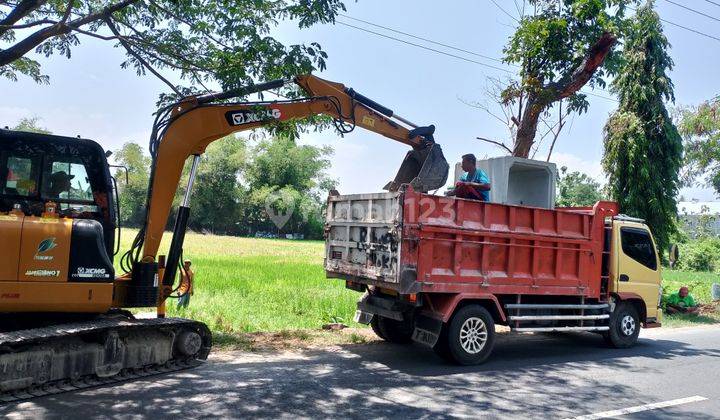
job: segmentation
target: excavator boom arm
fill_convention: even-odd
[[[419,165],[414,161],[433,155],[442,179],[434,181],[438,188],[446,181],[448,166],[439,148],[433,141],[434,126],[407,128],[392,119],[393,112],[338,83],[330,82],[311,75],[297,77],[295,81],[308,93],[309,97],[295,100],[218,104],[211,101],[222,99],[228,99],[233,92],[187,98],[175,106],[156,147],[148,203],[146,225],[142,231],[143,261],[155,261],[181,175],[187,157],[194,156],[192,178],[200,156],[210,143],[233,133],[263,127],[278,122],[318,115],[326,115],[352,126],[359,126],[410,146],[416,151],[409,152],[406,162],[410,160],[411,172],[420,172],[423,162]],[[185,200],[179,211],[163,283],[166,291],[161,296],[165,296],[173,283],[187,222],[187,209],[191,185],[189,185]],[[263,86],[279,86],[280,82],[272,82]],[[246,90],[238,93],[246,94],[253,91]],[[410,157],[414,153],[423,158]]]

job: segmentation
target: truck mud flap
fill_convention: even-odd
[[[442,330],[443,324],[442,320],[430,317],[419,313],[415,318],[415,326],[412,337],[412,340],[419,343],[430,347],[434,347],[440,336]]]
[[[361,310],[357,309],[355,313],[354,318],[354,322],[355,322],[366,325],[370,324],[372,320],[374,315],[371,313],[365,312]]]
[[[377,315],[398,321],[402,321],[405,320],[405,313],[413,309],[412,305],[391,298],[387,298],[366,293],[357,303],[357,310],[360,312],[372,315]],[[371,319],[367,321],[369,323]]]

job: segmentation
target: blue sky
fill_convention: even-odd
[[[317,75],[347,85],[389,107],[398,114],[420,125],[436,124],[436,141],[442,144],[447,160],[454,162],[464,153],[473,152],[479,157],[502,155],[497,147],[475,140],[477,136],[496,139],[507,138],[506,127],[483,111],[466,105],[462,100],[487,102],[488,77],[507,76],[504,72],[400,43],[341,25],[327,25],[301,30],[284,23],[276,31],[276,36],[286,43],[319,42],[329,55],[327,70]],[[133,71],[120,69],[123,52],[108,43],[85,37],[81,46],[75,48],[71,60],[56,56],[50,59],[38,58],[51,78],[51,85],[37,85],[27,78],[15,83],[0,79],[0,125],[14,125],[21,117],[38,116],[45,127],[58,134],[93,138],[112,151],[128,140],[146,145],[157,96],[167,88],[151,76],[137,77]],[[442,2],[434,1],[400,1],[361,0],[347,3],[348,15],[500,59],[503,46],[513,30],[513,21],[488,0]],[[341,139],[332,131],[304,136],[300,141],[312,144],[329,144],[336,148],[330,175],[339,180],[341,193],[377,191],[392,177],[408,148],[369,132],[359,129]],[[707,38],[667,24],[664,30],[673,46],[671,53],[676,66],[672,74],[678,106],[696,104],[720,93],[720,41]],[[552,161],[603,179],[599,163],[602,153],[602,127],[617,102],[590,96],[590,112],[576,117],[559,138]],[[657,0],[656,5],[662,18],[720,37],[719,22],[699,16],[663,0]],[[720,8],[702,0],[693,0],[681,3],[720,18]],[[714,199],[712,192],[701,187],[682,192],[685,198]],[[496,66],[495,62],[435,46],[428,46]],[[510,0],[499,2],[511,14],[515,10]],[[344,18],[339,18],[351,24],[379,30]]]

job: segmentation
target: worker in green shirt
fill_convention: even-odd
[[[689,293],[688,288],[683,286],[679,290],[679,292],[671,294],[667,300],[666,309],[666,313],[670,314],[685,313],[696,313],[698,309],[697,305],[693,297]]]

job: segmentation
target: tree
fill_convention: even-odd
[[[21,119],[15,127],[13,127],[13,130],[30,132],[44,134],[52,134],[50,131],[43,127],[39,125],[40,117],[27,117]]]
[[[312,238],[322,238],[322,212],[325,195],[329,189],[334,188],[334,183],[324,172],[331,166],[328,158],[332,153],[332,148],[307,145],[298,145],[290,138],[283,136],[276,136],[268,140],[261,140],[253,150],[254,160],[247,166],[246,179],[250,189],[251,207],[247,214],[247,220],[259,230],[295,233],[301,233]]]
[[[677,210],[675,198],[679,188],[679,173],[682,163],[682,140],[665,106],[665,101],[674,101],[674,89],[668,73],[673,67],[673,62],[668,53],[669,43],[664,35],[659,17],[653,9],[653,2],[649,1],[643,6],[638,8],[625,41],[623,53],[625,61],[620,72],[612,84],[611,89],[618,94],[620,102],[619,109],[611,115],[604,129],[604,148],[603,167],[608,176],[608,187],[611,197],[619,203],[622,212],[645,219],[652,230],[660,250],[667,250],[670,235],[676,231]]]
[[[562,167],[558,182],[558,189],[557,206],[566,207],[576,207],[591,206],[603,199],[600,184],[589,176],[578,171],[567,173],[567,167]]]
[[[195,230],[208,230],[213,233],[242,233],[245,228],[242,212],[244,191],[239,181],[247,162],[246,141],[231,135],[215,142],[210,145],[202,156],[193,190],[191,210],[190,227]]]
[[[680,110],[680,118],[679,129],[685,140],[685,160],[686,164],[684,181],[688,184],[693,184],[696,179],[706,177],[708,186],[713,187],[720,196],[720,95],[713,100],[707,101],[696,107],[688,107]]]
[[[151,73],[165,83],[173,92],[171,98],[206,89],[206,83],[215,81],[227,89],[249,84],[258,79],[277,79],[324,68],[327,56],[318,43],[285,45],[268,34],[273,26],[282,20],[295,20],[302,29],[316,24],[333,22],[338,13],[346,9],[340,0],[217,1],[213,0],[112,0],[99,2],[94,0],[0,0],[0,75],[15,81],[21,75],[29,76],[39,83],[47,83],[50,78],[42,73],[40,63],[25,55],[32,51],[48,56],[57,53],[69,57],[84,36],[107,41],[124,50],[127,58],[120,67],[135,69],[138,75]],[[165,71],[174,71],[188,85],[182,86],[170,81]]]
[[[150,157],[144,154],[141,146],[135,143],[125,143],[122,148],[114,153],[116,163],[127,168],[127,184],[124,169],[120,169],[116,171],[115,176],[118,184],[120,207],[120,221],[122,226],[136,227],[141,225],[145,219],[145,208],[147,191],[149,179],[149,170],[151,163]]]
[[[517,29],[504,49],[504,62],[519,66],[519,80],[511,81],[501,94],[501,105],[515,110],[511,119],[515,127],[514,145],[507,148],[513,156],[528,158],[536,141],[539,121],[563,100],[565,110],[558,109],[559,116],[574,112],[584,112],[588,107],[587,97],[579,91],[584,85],[605,87],[604,76],[616,74],[620,58],[615,50],[616,41],[624,28],[626,4],[636,2],[624,0],[529,0],[529,6],[533,8],[533,14],[519,17]]]

